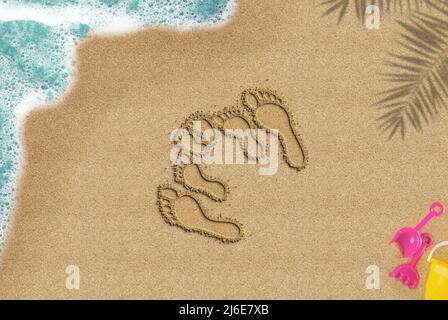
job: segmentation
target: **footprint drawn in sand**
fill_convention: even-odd
[[[189,232],[196,232],[206,236],[212,237],[224,242],[235,242],[239,240],[243,237],[242,227],[238,222],[228,218],[219,217],[213,218],[209,216],[197,198],[191,194],[179,190],[169,184],[165,184],[158,187],[158,203],[159,209],[165,221],[171,225],[177,226]]]
[[[228,185],[221,180],[210,176],[205,173],[204,165],[200,164],[191,163],[189,164],[179,164],[173,166],[174,176],[174,181],[182,185],[186,189],[192,192],[202,193],[215,201],[225,201],[229,190]],[[213,143],[214,139],[213,135],[209,141],[203,139],[194,133],[194,122],[199,122],[201,131],[197,134],[202,135],[206,129],[217,129],[213,122],[211,114],[199,111],[188,116],[180,126],[190,132],[190,138],[201,146],[201,149]],[[194,158],[193,153],[202,156],[202,149],[197,153],[194,149],[190,153],[190,159]]]
[[[205,131],[211,129],[217,129],[213,124],[213,119],[211,114],[201,111],[197,111],[192,114],[185,119],[181,124],[181,128],[186,129],[190,134],[190,135],[194,140],[196,142],[203,146],[205,146],[213,142],[214,138],[215,137],[211,136],[209,141],[202,139],[202,136]],[[194,127],[195,122],[200,125],[200,131],[195,134]]]
[[[212,113],[212,124],[223,133],[230,136],[238,141],[240,147],[247,158],[251,160],[256,160],[260,154],[263,157],[264,147],[257,139],[255,131],[251,131],[250,135],[243,137],[241,133],[251,129],[254,130],[257,128],[253,120],[252,114],[245,109],[238,106],[231,107],[227,107],[222,110]],[[256,150],[249,150],[249,144],[256,146]],[[241,129],[240,133],[236,132]]]
[[[265,89],[248,89],[243,92],[241,96],[242,102],[249,112],[251,112],[255,123],[259,128],[263,128],[268,131],[272,129],[278,130],[279,137],[283,151],[283,155],[285,160],[289,166],[297,170],[302,170],[307,165],[308,157],[307,152],[299,135],[296,131],[296,126],[292,116],[286,106],[283,100],[273,91]]]
[[[213,136],[210,141],[199,140],[194,134],[194,121],[199,122],[201,130],[200,134],[203,134],[206,129],[215,129],[225,133],[227,129],[239,129],[243,130],[255,128],[250,114],[245,109],[238,107],[231,108],[225,108],[212,114],[199,111],[192,114],[184,120],[181,127],[186,129],[190,134],[194,141],[198,142],[204,147],[211,144],[214,141]],[[174,180],[182,185],[189,191],[201,193],[216,201],[226,201],[229,190],[228,185],[221,180],[210,176],[205,173],[204,165],[194,164],[181,164],[173,166],[174,172]],[[234,137],[239,143],[245,156],[249,158],[248,149],[248,140],[240,137]],[[251,136],[247,139],[254,139],[254,142],[257,142],[255,137]]]
[[[307,165],[308,157],[300,137],[296,131],[295,123],[283,100],[273,91],[261,89],[247,89],[241,95],[242,106],[235,106],[211,113],[199,111],[192,114],[180,125],[189,132],[191,141],[200,142],[201,147],[208,147],[219,140],[213,135],[208,141],[200,138],[206,129],[215,129],[237,140],[248,160],[252,156],[248,151],[250,139],[254,139],[257,147],[254,157],[263,157],[266,150],[257,137],[251,134],[244,138],[236,135],[235,129],[239,129],[243,132],[248,129],[254,129],[277,130],[285,159],[289,166],[297,170],[301,170]],[[201,194],[212,200],[220,202],[225,201],[229,192],[229,187],[223,180],[207,175],[202,164],[185,164],[173,165],[174,181],[181,185],[185,190],[181,190],[169,184],[158,186],[158,203],[159,209],[165,221],[171,225],[177,226],[187,231],[195,232],[218,239],[223,242],[237,242],[243,237],[243,229],[237,221],[229,218],[211,218],[204,209],[195,194]],[[195,127],[199,122],[201,127],[200,132],[195,132]],[[190,150],[191,156],[196,153]],[[233,130],[232,133],[226,130]],[[202,155],[203,151],[198,151]]]

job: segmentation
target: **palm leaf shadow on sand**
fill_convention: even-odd
[[[364,23],[365,14],[366,10],[369,5],[378,5],[380,12],[395,13],[400,13],[400,14],[420,11],[421,8],[425,8],[429,3],[437,2],[437,0],[326,0],[321,2],[321,6],[327,7],[323,15],[324,16],[335,14],[339,17],[337,23],[338,25],[350,11],[351,6],[353,6],[357,17],[360,22]]]
[[[400,35],[399,43],[404,53],[397,54],[389,53],[389,59],[386,65],[389,71],[382,74],[384,80],[391,84],[391,88],[381,92],[379,100],[373,105],[384,113],[377,119],[380,129],[389,135],[389,139],[400,133],[404,139],[406,128],[409,124],[418,131],[422,130],[423,126],[439,115],[440,111],[447,108],[448,88],[448,6],[448,0],[439,0],[439,5],[429,4],[433,9],[430,14],[421,12],[414,13],[408,22],[398,22],[403,29]]]

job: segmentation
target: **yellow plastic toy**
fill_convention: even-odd
[[[426,284],[425,296],[425,300],[448,300],[448,262],[443,261],[439,259],[432,257],[436,250],[444,246],[448,246],[448,241],[444,241],[434,246],[434,247],[429,254],[427,259],[430,264],[430,268],[427,279]]]

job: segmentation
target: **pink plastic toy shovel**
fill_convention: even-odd
[[[427,233],[425,233],[420,236],[424,239],[422,245],[416,253],[412,258],[410,263],[398,265],[389,275],[399,281],[403,282],[403,284],[407,286],[411,289],[417,288],[419,281],[419,274],[416,268],[416,266],[423,254],[426,248],[432,245],[433,239],[431,235]]]
[[[410,257],[415,255],[423,245],[422,236],[419,231],[433,218],[441,216],[445,211],[445,206],[441,202],[437,201],[430,206],[429,212],[427,215],[415,228],[407,227],[402,228],[396,232],[390,243],[395,242],[399,244],[403,257]]]

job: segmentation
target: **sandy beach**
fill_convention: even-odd
[[[382,135],[375,120],[380,114],[371,106],[378,98],[376,93],[388,87],[379,79],[387,52],[400,49],[396,42],[399,26],[392,17],[384,17],[380,30],[367,30],[354,16],[337,25],[335,16],[322,16],[324,9],[314,1],[275,0],[258,2],[241,0],[231,21],[222,27],[191,31],[150,28],[128,35],[109,37],[93,36],[82,42],[77,52],[77,69],[73,85],[62,101],[30,113],[23,124],[22,139],[25,156],[11,228],[0,264],[0,299],[17,299],[303,299],[422,299],[424,285],[413,291],[389,278],[388,273],[401,261],[398,249],[388,243],[396,228],[417,223],[433,200],[446,200],[448,175],[444,165],[448,160],[448,153],[438,151],[448,144],[448,124],[437,119],[421,133],[412,132],[403,140]],[[244,238],[229,244],[170,225],[162,218],[157,206],[157,187],[166,182],[175,184],[170,161],[170,132],[194,111],[213,112],[239,103],[241,92],[255,86],[277,90],[286,101],[309,156],[307,167],[300,171],[292,170],[281,157],[278,172],[272,176],[260,176],[256,165],[215,165],[207,168],[207,173],[224,179],[230,191],[226,201],[215,202],[199,194],[201,203],[213,217],[223,216],[237,220],[244,227]],[[381,289],[372,291],[365,287],[366,267],[377,265],[381,272]],[[81,290],[66,290],[67,265],[80,266]],[[448,223],[439,220],[426,228],[440,241],[447,240]],[[423,260],[419,265],[424,282],[428,264]]]

